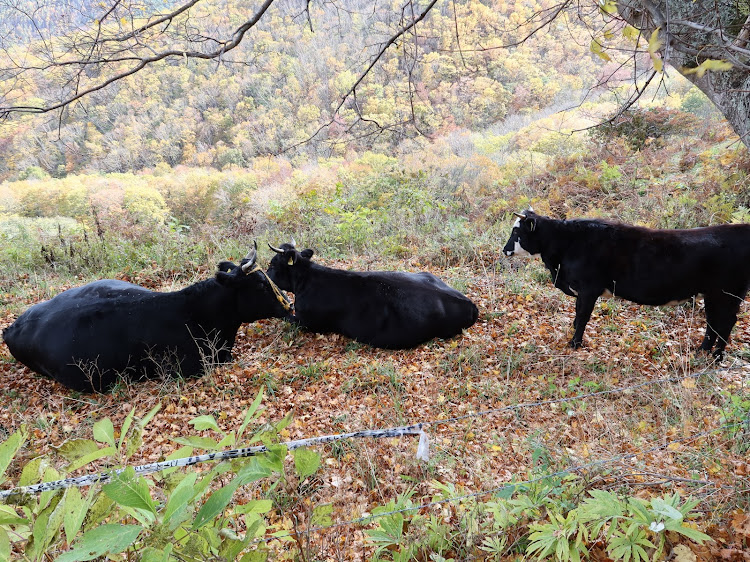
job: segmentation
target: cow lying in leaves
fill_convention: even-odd
[[[102,280],[64,291],[50,300],[32,306],[4,331],[3,337],[14,357],[36,372],[54,379],[69,388],[81,391],[105,391],[122,377],[133,380],[175,373],[185,377],[201,375],[211,365],[229,362],[237,331],[242,323],[270,317],[286,317],[292,306],[256,264],[256,250],[252,249],[239,266],[227,261],[221,262],[216,276],[175,292],[161,293],[119,280]]]
[[[293,241],[278,248],[269,245],[276,254],[270,262],[268,272],[269,278],[282,289],[293,292],[295,296],[295,315],[291,319],[311,331],[319,333],[337,333],[373,346],[388,349],[401,349],[413,347],[434,338],[449,338],[459,334],[477,321],[478,309],[471,300],[428,272],[415,273],[384,271],[344,271],[323,266],[312,262],[313,250],[307,249],[298,252]]]
[[[509,239],[503,250],[506,255],[540,256],[550,273],[555,286],[567,294],[576,297],[575,331],[569,345],[575,349],[582,345],[584,330],[599,296],[616,296],[639,304],[654,305],[675,304],[701,294],[704,299],[707,327],[700,349],[709,352],[715,347],[713,354],[718,358],[722,357],[741,304],[750,287],[750,224],[734,224],[679,230],[652,229],[600,220],[557,220],[528,211],[516,214],[517,219]]]

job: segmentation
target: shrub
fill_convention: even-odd
[[[125,188],[123,199],[123,205],[132,221],[137,224],[144,224],[159,225],[164,223],[168,215],[168,209],[162,195],[156,190],[152,188],[143,186],[131,186]]]
[[[606,144],[611,137],[624,137],[633,150],[639,151],[656,139],[675,133],[687,133],[694,132],[700,126],[700,120],[694,115],[677,110],[672,110],[661,108],[645,109],[629,109],[596,128],[592,134],[598,140]]]

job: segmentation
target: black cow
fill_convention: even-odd
[[[475,323],[479,311],[472,301],[428,272],[414,273],[386,271],[374,271],[362,272],[333,269],[312,262],[313,250],[308,249],[298,252],[293,242],[277,248],[269,245],[277,254],[270,262],[268,276],[281,288],[295,294],[295,315],[292,319],[309,330],[319,333],[338,333],[366,344],[387,349],[401,349],[413,347],[433,338],[451,338]]]
[[[256,253],[254,248],[239,266],[229,261],[220,262],[216,276],[175,292],[159,293],[124,281],[107,279],[64,291],[50,300],[32,306],[3,332],[3,338],[14,356],[34,371],[52,378],[72,389],[83,391],[102,391],[108,389],[122,376],[135,380],[173,373],[186,377],[200,375],[210,365],[229,362],[237,331],[242,323],[270,317],[285,317],[292,306],[255,263]]]
[[[584,330],[599,296],[617,296],[639,304],[654,305],[674,304],[703,294],[707,323],[706,334],[699,349],[710,352],[715,345],[714,357],[722,357],[741,304],[750,287],[750,224],[735,224],[680,230],[652,229],[600,220],[558,220],[538,215],[529,210],[517,216],[511,235],[503,251],[507,256],[518,255],[540,256],[551,274],[554,285],[568,295],[576,297],[575,333],[569,344],[573,348],[581,347]]]

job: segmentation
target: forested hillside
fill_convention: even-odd
[[[300,24],[300,14],[291,4],[274,12],[232,56],[232,62],[175,62],[155,67],[89,96],[59,121],[43,117],[5,124],[0,130],[0,179],[22,178],[28,169],[36,166],[55,177],[84,172],[129,172],[175,165],[222,167],[247,164],[254,156],[280,153],[312,136],[326,121],[364,66],[370,47],[382,40],[389,27],[362,3],[351,2],[348,8],[313,12],[314,30]],[[473,1],[445,5],[426,19],[417,36],[420,64],[416,64],[400,50],[390,50],[357,92],[357,104],[365,120],[355,135],[345,134],[358,118],[349,108],[311,142],[283,153],[298,162],[321,155],[342,155],[348,150],[394,150],[406,139],[439,137],[457,129],[481,130],[517,113],[529,114],[557,103],[574,105],[583,93],[614,71],[589,50],[586,27],[577,19],[564,17],[530,42],[507,48],[499,46],[521,41],[530,30],[523,22],[536,11],[551,7],[551,1]],[[195,15],[201,18],[217,18],[217,26],[226,23],[219,8]],[[42,13],[55,20],[55,4]],[[23,56],[24,44],[19,42],[14,53]],[[34,37],[25,32],[17,40]]]

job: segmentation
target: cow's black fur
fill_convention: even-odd
[[[108,390],[121,376],[134,380],[172,374],[188,377],[202,374],[208,365],[229,362],[237,331],[242,323],[269,317],[285,317],[290,306],[279,301],[264,273],[254,266],[255,250],[239,266],[227,261],[220,263],[216,276],[175,292],[160,293],[123,281],[107,279],[64,291],[50,300],[32,306],[3,332],[3,337],[14,357],[33,370],[56,380],[69,388],[85,392]]]
[[[415,273],[384,271],[344,271],[323,266],[310,261],[314,251],[307,249],[298,252],[293,244],[284,244],[279,248],[272,248],[278,253],[270,262],[268,276],[281,288],[295,294],[295,315],[293,319],[305,328],[318,333],[337,333],[376,347],[391,349],[410,348],[434,338],[449,338],[459,334],[477,321],[478,309],[471,300],[428,272]]]
[[[576,297],[575,333],[568,345],[575,348],[581,347],[584,331],[598,297],[607,293],[641,304],[664,305],[703,295],[707,320],[706,334],[699,349],[709,352],[715,347],[714,356],[722,356],[742,302],[750,287],[750,224],[733,224],[683,230],[653,229],[599,220],[558,220],[538,215],[529,210],[519,215],[504,251],[505,255],[524,254],[539,255],[550,272],[555,286],[567,294]]]

